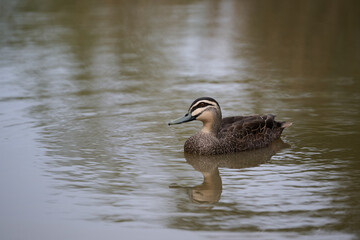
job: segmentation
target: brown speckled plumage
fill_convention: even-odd
[[[210,155],[231,153],[256,149],[268,146],[273,141],[279,138],[284,128],[289,127],[291,123],[275,121],[275,116],[270,114],[265,115],[245,116],[240,116],[221,118],[221,110],[219,105],[213,98],[204,97],[194,101],[185,117],[172,122],[169,124],[175,124],[195,120],[199,120],[203,122],[203,129],[198,133],[191,137],[185,142],[184,148],[184,152],[202,155]]]

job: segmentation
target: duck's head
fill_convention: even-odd
[[[203,122],[203,127],[202,132],[212,132],[217,131],[222,118],[221,111],[220,107],[218,103],[215,99],[208,97],[202,97],[195,100],[190,106],[188,112],[184,116],[172,121],[167,124],[172,125],[179,124],[195,120],[199,120]]]

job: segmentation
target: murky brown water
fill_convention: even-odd
[[[359,161],[360,111],[360,6],[358,1],[61,1],[54,0],[13,1],[2,1],[0,20],[0,153],[0,239],[142,239],[144,234],[150,239],[356,239],[360,237],[360,165]],[[199,129],[200,123],[190,123],[169,128],[166,122],[184,114],[191,102],[199,96],[212,96],[220,102],[224,116],[273,112],[279,120],[291,121],[295,124],[284,132],[283,140],[268,148],[253,152],[208,158],[196,158],[184,156],[182,147],[185,140]]]

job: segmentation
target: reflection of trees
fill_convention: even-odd
[[[122,1],[90,2],[81,0],[64,2],[56,0],[48,1],[39,0],[35,1],[24,1],[20,4],[24,10],[44,10],[56,12],[49,23],[55,27],[65,27],[70,30],[57,39],[68,43],[80,64],[77,78],[84,79],[90,74],[97,77],[110,73],[115,78],[119,75],[137,79],[139,72],[147,71],[145,76],[159,77],[166,68],[168,74],[173,73],[198,80],[205,76],[217,81],[222,77],[238,80],[234,75],[244,78],[266,78],[270,74],[274,76],[302,77],[327,76],[346,76],[349,71],[359,74],[358,62],[360,54],[360,31],[356,23],[360,22],[358,11],[360,3],[356,1],[250,1],[212,1],[199,5],[193,0],[186,4],[179,2],[175,3],[163,2],[159,4],[150,4],[145,1]],[[96,61],[108,61],[111,67],[96,67]],[[105,59],[100,56],[104,51],[108,53]]]
[[[359,44],[360,38],[360,31],[356,23],[360,22],[360,1],[297,1],[293,2],[285,1],[266,1],[244,2],[237,1],[234,10],[238,13],[235,15],[246,14],[247,23],[245,34],[255,45],[255,52],[248,55],[257,55],[261,57],[258,61],[262,62],[265,68],[274,70],[278,69],[290,71],[284,75],[291,75],[292,77],[347,76],[349,72],[360,74],[359,69],[355,62],[359,62],[360,50]],[[262,67],[258,65],[254,68]]]
[[[63,189],[83,189],[115,197],[113,203],[116,209],[116,197],[137,188],[142,173],[138,165],[147,165],[141,160],[150,158],[147,154],[138,155],[151,149],[165,154],[169,134],[153,113],[158,113],[169,120],[174,109],[174,102],[179,101],[178,106],[186,105],[196,95],[210,94],[221,99],[226,111],[257,113],[270,110],[290,118],[296,122],[296,130],[290,130],[292,141],[301,146],[305,144],[331,151],[336,149],[340,154],[331,153],[322,157],[339,161],[350,151],[354,153],[342,167],[335,170],[345,177],[336,180],[341,195],[347,196],[349,200],[338,200],[349,209],[341,218],[343,225],[337,225],[332,229],[354,229],[358,220],[358,179],[357,148],[353,149],[359,133],[358,93],[359,85],[360,27],[359,1],[187,1],[97,1],[26,0],[18,2],[22,11],[6,15],[7,27],[0,26],[4,34],[0,41],[15,52],[8,58],[2,56],[2,64],[8,67],[16,63],[14,82],[25,89],[25,97],[35,104],[29,111],[39,129],[41,140],[49,158],[49,176],[61,181]],[[231,167],[219,160],[199,160],[188,162],[204,175],[204,183],[196,187],[189,187],[192,199],[203,202],[218,202],[223,190],[217,167]],[[185,220],[194,220],[202,229],[201,219],[179,218],[173,221],[187,226],[193,224]],[[190,212],[187,199],[178,205],[178,212]],[[244,213],[232,206],[227,206],[234,211],[219,214],[224,217]],[[210,165],[205,170],[195,164],[202,162]],[[253,163],[255,157],[243,157]],[[152,160],[166,162],[163,157]],[[332,197],[336,198],[338,193],[334,191]],[[229,162],[245,162],[243,159]],[[129,126],[129,122],[137,124]]]

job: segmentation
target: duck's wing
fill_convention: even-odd
[[[285,127],[291,125],[290,123],[280,122],[275,121],[275,116],[271,114],[265,115],[243,116],[228,117],[223,119],[219,133],[219,138],[223,140],[225,144],[229,144],[238,151],[258,148],[267,146],[274,140],[280,137],[281,133]]]
[[[268,114],[270,115],[266,115],[260,116],[261,115],[247,116],[238,116],[223,118],[222,121],[220,131],[221,134],[226,134],[238,132],[245,129],[254,132],[254,133],[260,131],[265,126],[272,128],[274,124],[275,120],[274,121],[275,116]]]

